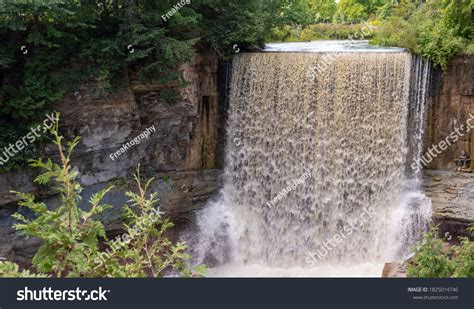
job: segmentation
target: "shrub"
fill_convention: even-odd
[[[60,205],[51,211],[44,203],[36,202],[32,194],[16,192],[21,199],[19,205],[32,211],[35,216],[32,220],[18,213],[13,216],[19,221],[13,227],[31,237],[36,237],[42,240],[42,244],[32,260],[33,267],[40,275],[45,274],[61,277],[142,277],[147,276],[158,277],[163,275],[164,270],[172,269],[185,276],[199,276],[203,274],[203,268],[199,266],[196,270],[188,269],[186,262],[188,255],[184,252],[187,246],[183,243],[173,243],[164,236],[164,232],[171,227],[172,223],[161,218],[161,214],[155,207],[157,200],[157,193],[147,193],[152,178],[143,187],[138,170],[135,176],[139,193],[127,192],[131,205],[124,206],[124,216],[126,220],[125,234],[116,239],[107,239],[104,226],[97,218],[110,206],[100,202],[112,187],[99,191],[90,198],[91,208],[87,211],[79,208],[78,203],[82,189],[77,180],[78,172],[72,169],[70,163],[70,156],[80,139],[76,138],[64,148],[61,137],[58,132],[58,120],[51,131],[60,156],[60,164],[54,163],[49,159],[45,162],[38,160],[32,161],[32,166],[47,170],[35,179],[36,183],[43,185],[53,182],[59,194]],[[27,271],[20,272],[17,265],[3,261],[0,265],[0,276],[29,276],[34,274]],[[100,250],[100,243],[103,238],[108,251]]]
[[[11,262],[5,261],[0,261],[0,276],[2,277],[17,278],[30,278],[34,277],[43,278],[49,277],[48,275],[42,274],[35,274],[28,270],[19,270],[19,266],[16,264]]]
[[[407,277],[447,278],[445,277],[474,277],[474,242],[470,241],[468,237],[462,237],[460,245],[451,246],[442,240],[439,236],[439,229],[436,227],[432,227],[431,230],[425,233],[423,241],[412,259],[407,265]],[[469,233],[474,233],[474,227],[468,229]]]
[[[408,264],[407,269],[407,273],[409,277],[422,277],[435,278],[450,277],[453,271],[453,266],[449,256],[450,253],[446,247],[444,242],[438,237],[439,229],[434,227],[424,235],[424,238],[421,245],[412,260],[413,264]]]
[[[302,31],[301,36],[302,40],[309,41],[309,40],[328,39],[333,39],[346,40],[351,38],[356,39],[368,39],[372,37],[373,32],[367,33],[367,25],[363,24],[340,25],[328,24],[315,24],[307,27]]]
[[[423,24],[419,32],[413,51],[418,54],[426,58],[430,59],[444,70],[445,70],[450,59],[463,51],[465,47],[465,40],[461,37],[457,36],[454,31],[442,22],[434,23],[436,22],[429,22]]]
[[[461,239],[461,245],[454,248],[455,253],[457,257],[454,262],[454,266],[455,270],[454,269],[453,277],[474,277],[474,242],[470,241],[466,236]],[[472,227],[468,230],[472,233],[474,233],[474,228]]]

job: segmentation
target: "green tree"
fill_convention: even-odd
[[[390,0],[340,0],[338,3],[337,11],[334,16],[334,21],[341,23],[349,23],[360,22],[375,18],[378,14],[380,17],[380,12],[385,10],[393,5],[394,1]]]
[[[192,6],[199,14],[203,18],[200,24],[202,40],[206,43],[223,58],[227,58],[235,54],[233,46],[237,45],[241,48],[251,45],[263,45],[266,37],[271,27],[272,20],[268,8],[272,8],[277,9],[275,5],[267,7],[267,4],[271,4],[271,0],[196,0],[192,2]]]
[[[272,12],[274,15],[274,21],[273,26],[278,27],[288,26],[295,27],[302,27],[309,24],[313,23],[316,17],[311,10],[310,3],[306,0],[276,0],[276,9]]]
[[[309,7],[313,17],[314,17],[314,22],[318,23],[319,22],[328,22],[332,21],[332,19],[337,9],[337,5],[335,0],[309,0]]]
[[[373,43],[381,45],[405,47],[415,53],[432,60],[436,66],[437,65],[445,69],[449,60],[458,54],[464,52],[468,52],[473,49],[474,27],[471,20],[472,5],[470,0],[430,0],[423,2],[416,0],[402,0],[398,5],[387,6],[381,14],[385,17],[385,21],[381,24],[381,29],[374,38]]]
[[[390,0],[358,0],[358,2],[364,6],[365,10],[369,16],[373,16],[374,15],[385,5],[389,3],[393,3],[396,1]]]
[[[53,104],[63,98],[66,93],[78,91],[80,85],[93,81],[103,95],[127,85],[127,77],[137,74],[143,83],[160,83],[164,89],[160,93],[162,101],[172,103],[178,98],[179,88],[185,84],[178,69],[181,64],[192,59],[197,48],[203,51],[213,50],[223,57],[234,55],[233,44],[243,46],[263,43],[271,28],[273,21],[266,9],[273,0],[193,0],[171,15],[166,16],[177,2],[173,0],[39,0],[34,1],[12,0],[1,2],[0,9],[0,115],[0,150],[28,133],[30,127],[41,121],[44,114],[51,111]],[[6,170],[25,167],[28,159],[34,156],[38,145],[33,145],[20,156],[16,156],[1,168]]]
[[[337,10],[334,16],[334,22],[339,23],[355,23],[363,21],[367,19],[368,14],[364,5],[360,3],[356,0],[339,0]]]

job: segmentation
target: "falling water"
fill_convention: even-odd
[[[390,255],[405,258],[411,255],[413,251],[411,247],[420,239],[420,231],[425,231],[428,227],[432,213],[431,212],[431,200],[419,191],[421,179],[420,175],[413,169],[412,165],[417,163],[423,154],[427,115],[427,107],[431,81],[431,63],[418,56],[412,56],[409,96],[408,131],[410,135],[408,139],[408,160],[406,165],[408,178],[405,184],[405,192],[391,220],[392,230],[389,241],[394,244]]]
[[[378,53],[372,52],[335,53],[251,53],[238,55],[234,59],[227,128],[225,183],[219,199],[206,207],[198,216],[198,240],[192,247],[197,261],[217,266],[215,274],[239,275],[235,267],[251,267],[245,275],[262,275],[257,265],[271,271],[263,271],[267,275],[315,275],[309,268],[324,264],[326,269],[348,275],[355,264],[363,273],[367,264],[377,264],[406,255],[411,244],[418,239],[430,216],[429,200],[412,188],[406,169],[412,159],[411,153],[421,155],[422,136],[426,99],[426,65],[405,52]],[[372,268],[368,267],[367,275],[375,275]],[[320,272],[316,274],[329,276],[338,274]]]

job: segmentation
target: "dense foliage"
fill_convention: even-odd
[[[347,39],[349,34],[354,34],[354,27],[346,24],[362,23],[367,22],[380,29],[364,38],[370,38],[376,33],[371,43],[386,46],[397,46],[406,48],[413,52],[433,61],[435,65],[445,69],[449,60],[459,53],[474,53],[473,39],[474,25],[472,14],[474,7],[472,0],[402,0],[398,1],[376,0],[341,0],[336,3],[334,0],[308,0],[288,1],[280,0],[281,4],[276,11],[277,18],[270,39],[274,41],[304,41],[322,39]],[[325,23],[332,22],[331,26],[317,23]]]
[[[470,241],[468,237],[462,237],[459,245],[451,246],[439,237],[439,231],[437,227],[433,227],[430,231],[425,234],[422,242],[415,255],[407,265],[408,277],[415,277],[437,278],[456,277],[474,277],[474,242]],[[474,229],[472,226],[469,231],[474,237]]]
[[[3,149],[26,134],[30,127],[43,119],[45,113],[51,110],[54,103],[63,98],[66,93],[80,92],[80,86],[86,82],[91,81],[100,88],[99,92],[106,93],[124,85],[126,73],[136,72],[143,82],[157,82],[168,86],[162,90],[161,96],[164,101],[173,101],[183,82],[181,74],[175,68],[192,58],[196,48],[206,46],[224,57],[234,53],[232,45],[262,44],[269,28],[264,27],[270,19],[264,8],[264,1],[245,0],[241,1],[207,0],[184,1],[177,11],[173,9],[180,0],[40,0],[33,1],[11,0],[0,3],[0,113],[0,149]],[[31,145],[0,168],[4,170],[23,165],[35,152],[35,145]]]
[[[137,66],[140,77],[145,81],[157,80],[166,84],[180,79],[178,74],[172,74],[172,69],[192,56],[191,46],[197,41],[189,33],[196,21],[195,13],[187,13],[186,8],[181,9],[184,16],[180,22],[164,28],[160,13],[165,11],[172,1],[144,1],[137,6],[128,1],[65,1],[14,1],[6,3],[1,8],[0,23],[0,38],[2,42],[0,49],[0,72],[1,76],[0,101],[0,147],[2,148],[26,134],[29,127],[44,117],[45,112],[51,109],[53,103],[61,99],[67,91],[79,90],[78,87],[87,80],[95,80],[102,92],[109,92],[124,82],[124,70],[126,66]],[[10,167],[15,161],[26,162],[18,155],[9,162]]]
[[[163,85],[160,95],[163,102],[173,103],[178,97],[179,89],[184,83],[178,68],[180,64],[191,59],[196,50],[215,53],[224,59],[234,54],[234,46],[260,45],[267,41],[302,41],[322,39],[361,39],[361,29],[366,22],[380,27],[374,40],[374,44],[403,46],[445,68],[449,59],[461,52],[473,52],[472,0],[339,0],[184,0],[7,0],[0,3],[0,122],[0,150],[4,149],[27,134],[29,128],[42,121],[46,112],[50,112],[54,104],[69,94],[80,104],[81,85],[91,82],[104,94],[126,85],[127,77],[137,74],[143,83],[156,82]],[[0,172],[24,166],[28,159],[34,157],[42,138],[38,138],[36,144],[32,144],[4,164],[0,164]],[[362,37],[371,38],[374,32]],[[177,3],[185,3],[176,10]]]
[[[90,199],[90,210],[79,209],[78,204],[82,188],[76,180],[78,172],[71,168],[70,156],[79,139],[75,139],[64,147],[62,141],[62,137],[58,135],[57,122],[51,131],[60,154],[60,164],[39,160],[33,161],[33,166],[44,169],[45,173],[38,176],[34,182],[42,185],[54,182],[59,193],[60,205],[50,210],[44,203],[36,202],[33,194],[17,193],[21,199],[20,206],[28,208],[35,214],[33,219],[17,213],[13,216],[19,221],[14,227],[28,236],[42,239],[42,244],[32,261],[36,274],[27,270],[20,271],[17,265],[10,262],[0,262],[0,276],[15,277],[23,277],[52,275],[58,277],[160,277],[167,268],[174,270],[185,276],[202,275],[202,267],[194,271],[188,268],[186,263],[187,255],[183,252],[186,248],[184,243],[173,243],[163,235],[173,225],[167,220],[162,220],[160,212],[156,209],[157,193],[148,194],[147,190],[152,180],[152,178],[143,186],[138,169],[135,177],[138,193],[128,192],[130,205],[124,205],[125,234],[113,239],[107,239],[104,227],[99,218],[110,205],[100,203],[111,187],[96,193]],[[100,240],[105,242],[106,251],[101,250]]]
[[[292,28],[291,25],[273,29],[271,40],[275,41],[284,42],[311,41],[314,40],[347,40],[354,39],[352,40],[368,39],[372,38],[375,32],[373,27],[367,24],[331,24],[316,24],[310,25],[302,29],[298,28]]]
[[[274,14],[276,17],[269,40],[287,42],[329,39],[369,39],[373,37],[373,33],[361,35],[361,29],[367,26],[367,21],[374,22],[382,9],[391,1],[383,0],[341,0],[337,2],[334,0],[307,0],[289,1],[281,0]]]
[[[235,45],[242,47],[253,45],[262,45],[269,31],[273,16],[267,6],[271,4],[274,0],[194,0],[191,5],[200,17],[200,22],[198,26],[200,30],[202,40],[222,57],[227,58],[235,54],[233,47]]]
[[[330,22],[339,23],[359,23],[367,20],[371,18],[375,18],[381,8],[392,1],[388,0],[341,0],[336,2],[335,0],[275,0],[269,9],[275,17],[275,21],[273,26],[277,27],[288,26],[294,26],[304,27],[311,24],[323,22],[326,23]]]
[[[372,43],[389,46],[399,46],[407,48],[415,53],[431,60],[444,69],[451,58],[462,52],[471,54],[474,50],[474,24],[472,18],[472,11],[474,7],[472,0],[430,0],[426,1],[414,0],[402,0],[396,5],[386,5],[380,13],[383,20],[380,29]]]

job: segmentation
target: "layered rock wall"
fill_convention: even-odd
[[[450,134],[455,134],[459,137],[458,141],[444,150],[439,154],[435,152],[436,156],[427,167],[432,169],[455,168],[456,160],[464,149],[471,157],[474,157],[474,129],[468,132],[464,132],[460,129],[463,124],[465,127],[471,115],[474,119],[474,55],[468,56],[460,56],[451,61],[448,66],[447,70],[443,75],[440,71],[435,77],[434,88],[434,95],[429,110],[427,132],[427,147],[438,144],[450,136]],[[474,160],[471,160],[470,167],[474,168]],[[461,134],[456,133],[456,128],[458,128]],[[474,125],[474,120],[471,120],[471,124]]]
[[[84,186],[82,207],[86,207],[89,196],[112,183],[116,188],[106,196],[104,202],[117,206],[108,212],[105,219],[109,232],[120,229],[120,208],[128,199],[123,192],[133,189],[133,184],[122,179],[131,179],[137,165],[141,164],[141,171],[144,178],[153,176],[159,179],[153,183],[152,189],[159,192],[161,209],[166,211],[170,216],[178,217],[202,206],[217,193],[221,185],[222,151],[221,146],[223,108],[220,104],[217,80],[218,61],[216,57],[197,55],[193,62],[182,66],[187,85],[182,91],[181,100],[171,105],[165,102],[160,95],[163,85],[145,85],[139,82],[132,73],[127,73],[128,87],[109,95],[103,94],[96,83],[85,84],[77,92],[71,93],[55,106],[55,110],[60,112],[60,132],[68,140],[81,135],[81,140],[72,158],[72,166],[80,171],[79,181]],[[38,186],[33,183],[37,171],[28,169],[23,171],[0,174],[0,258],[16,258],[31,255],[34,245],[21,237],[11,227],[13,221],[10,215],[20,210],[17,206],[18,198],[9,191],[31,192],[53,206],[58,203],[57,197],[51,188]],[[155,127],[155,132],[114,159],[109,156],[151,126]],[[58,159],[54,147],[48,146],[43,151],[43,156]],[[162,179],[165,175],[170,180],[165,183]]]
[[[449,64],[447,70],[443,75],[440,71],[435,77],[433,96],[428,111],[428,118],[426,148],[432,147],[447,139],[456,142],[448,146],[443,150],[438,147],[438,152],[432,149],[433,156],[424,173],[423,190],[432,201],[433,215],[434,224],[438,224],[442,235],[447,235],[454,240],[459,236],[470,236],[466,229],[474,222],[474,174],[471,172],[474,166],[474,129],[466,129],[469,124],[474,125],[474,55],[470,56],[460,56],[452,60]],[[470,168],[457,171],[457,160],[464,149],[471,157]]]

